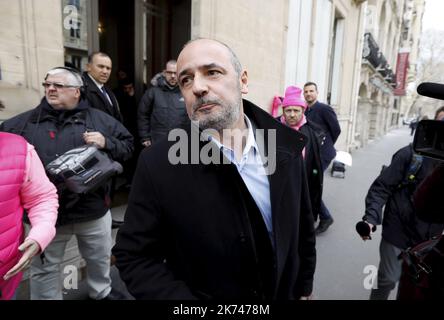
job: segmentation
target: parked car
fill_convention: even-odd
[[[411,122],[416,120],[418,118],[416,117],[411,117],[407,118],[403,118],[402,122],[404,126],[405,125],[410,125]]]

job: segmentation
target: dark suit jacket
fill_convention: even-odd
[[[109,88],[105,86],[105,89],[112,102],[112,106],[108,100],[94,82],[89,76],[86,72],[83,73],[83,77],[85,85],[85,97],[88,101],[91,107],[98,109],[110,115],[122,123],[122,117],[120,113],[119,106],[118,102],[113,92]]]
[[[321,103],[318,101],[312,106],[307,108],[305,114],[308,120],[313,122],[322,128],[326,136],[324,143],[321,148],[321,158],[324,171],[336,155],[336,151],[334,146],[341,132],[341,129],[335,112],[329,105]]]
[[[277,131],[265,130],[265,142],[269,133],[276,132],[276,171],[269,176],[273,227],[276,250],[266,251],[272,247],[260,213],[234,164],[170,164],[167,154],[175,142],[164,139],[142,152],[134,179],[124,223],[118,232],[116,245],[113,249],[117,265],[130,293],[137,299],[279,299],[288,300],[311,294],[316,260],[314,226],[311,210],[306,177],[301,154],[306,139],[303,135],[277,122],[263,110],[244,100],[244,112],[258,129],[273,129]],[[201,142],[198,145],[201,151],[209,142]],[[191,145],[187,137],[184,145]],[[266,256],[271,251],[271,257]]]

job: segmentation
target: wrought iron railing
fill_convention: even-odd
[[[387,60],[383,54],[380,50],[378,45],[373,36],[370,32],[364,34],[363,58],[367,60],[381,75],[392,87],[396,87],[396,77],[391,68],[387,62]]]
[[[364,37],[363,58],[367,60],[370,64],[376,68],[378,66],[379,62],[379,58],[378,54],[379,52],[379,48],[371,33],[366,33],[365,32]]]

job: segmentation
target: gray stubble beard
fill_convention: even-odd
[[[229,129],[233,128],[234,124],[239,120],[240,114],[240,110],[242,101],[240,92],[235,103],[231,104],[227,104],[219,99],[205,98],[199,98],[193,106],[191,110],[195,111],[200,105],[204,104],[213,103],[218,105],[221,107],[221,111],[217,113],[204,118],[205,119],[199,119],[194,112],[191,116],[191,120],[199,123],[199,127],[201,130],[212,129],[221,132],[225,129]]]

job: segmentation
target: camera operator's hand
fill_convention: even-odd
[[[88,144],[93,144],[97,145],[98,148],[101,149],[105,148],[106,142],[106,140],[104,136],[99,132],[85,132],[83,135],[84,141]]]
[[[371,234],[376,231],[376,226],[366,221],[361,221],[356,224],[356,230],[361,237],[364,241],[369,240],[371,240]]]
[[[145,147],[150,147],[151,145],[152,144],[150,139],[148,139],[144,141],[143,140],[142,145]]]

